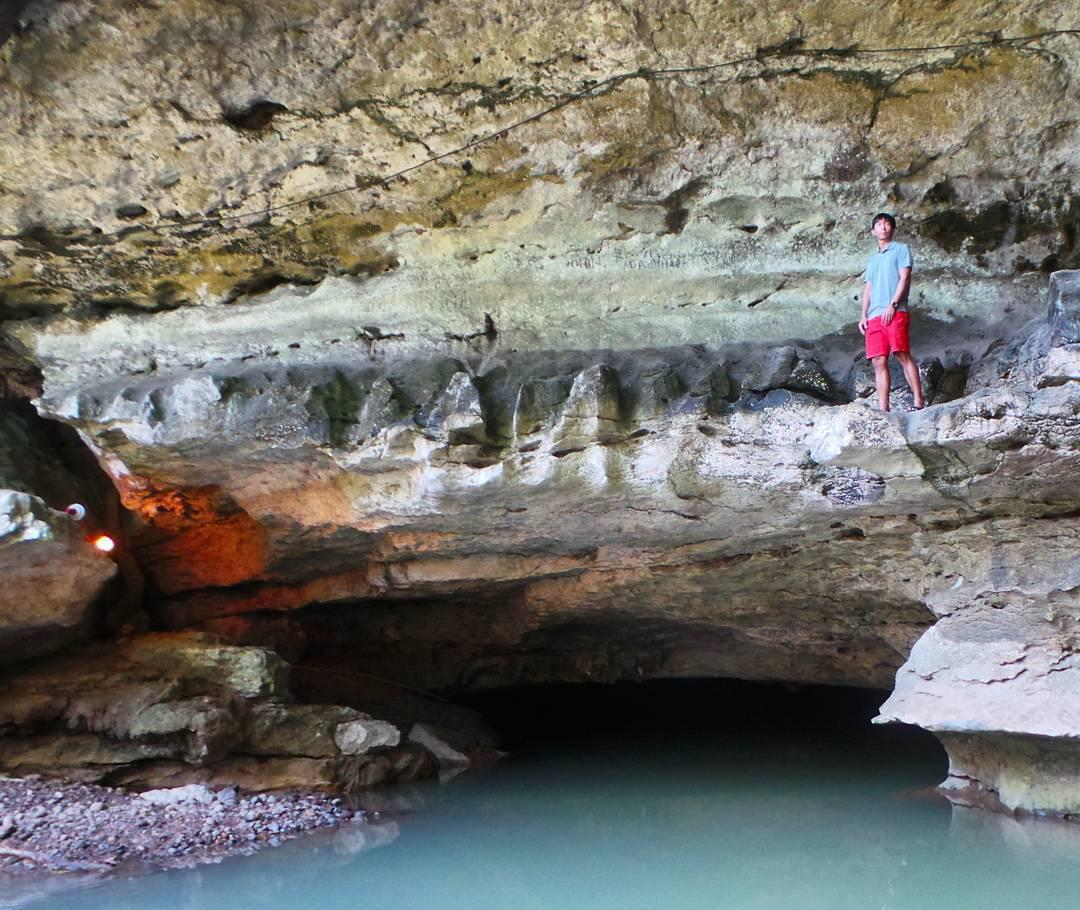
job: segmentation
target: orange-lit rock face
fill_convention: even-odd
[[[133,509],[137,522],[131,531],[131,545],[148,578],[157,590],[169,594],[196,588],[226,586],[261,578],[266,564],[266,530],[240,510],[215,488],[193,488],[150,493],[126,504]]]

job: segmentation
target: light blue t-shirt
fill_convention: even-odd
[[[900,269],[912,268],[912,256],[907,245],[893,241],[889,246],[870,255],[866,265],[865,280],[871,287],[870,301],[867,313],[868,320],[882,315],[888,306],[900,282]],[[906,300],[899,305],[898,309],[906,309]]]

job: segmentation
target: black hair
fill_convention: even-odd
[[[871,227],[873,228],[879,220],[886,220],[891,226],[894,231],[896,227],[896,220],[894,216],[886,212],[880,212],[874,216],[871,223]]]

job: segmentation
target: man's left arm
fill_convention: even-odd
[[[900,250],[900,257],[898,262],[899,282],[891,301],[893,305],[894,310],[907,301],[910,287],[913,263],[913,258],[908,247],[904,244]]]
[[[911,279],[912,271],[911,267],[899,269],[899,283],[891,301],[894,309],[907,300]]]
[[[896,289],[888,306],[882,316],[882,325],[888,325],[897,311],[899,305],[907,299],[908,293],[910,286],[912,270],[910,266],[899,270],[899,280]]]

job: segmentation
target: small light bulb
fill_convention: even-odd
[[[115,543],[113,539],[106,535],[101,535],[93,539],[93,544],[96,549],[103,553],[111,553],[115,548]]]

